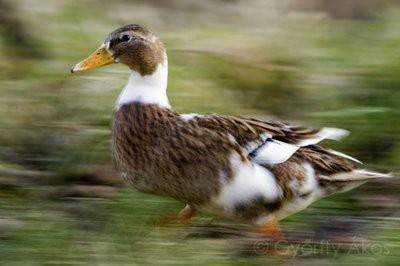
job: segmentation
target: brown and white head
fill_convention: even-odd
[[[168,70],[168,65],[166,51],[161,41],[149,31],[140,25],[134,24],[130,24],[119,28],[110,33],[98,49],[87,58],[77,64],[73,65],[71,69],[72,73],[90,70],[114,63],[121,63],[126,65],[132,70],[128,83],[120,95],[117,101],[117,108],[124,104],[137,101],[147,103],[153,103],[161,105],[163,107],[169,107],[169,103],[166,94]]]

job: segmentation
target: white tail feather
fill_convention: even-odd
[[[324,128],[323,128],[318,132],[314,138],[306,139],[298,143],[298,146],[302,147],[316,144],[325,139],[338,140],[339,140],[349,135],[349,131],[343,129],[326,127]]]
[[[350,160],[360,164],[364,164],[362,162],[355,158],[346,154],[330,149],[329,151],[328,149],[328,152],[334,155]]]
[[[344,181],[342,182],[351,181],[359,181],[371,179],[384,178],[391,178],[392,174],[390,173],[386,174],[375,172],[370,171],[363,169],[359,170],[354,170],[350,172],[339,173],[331,176],[320,176],[321,179],[333,181]]]
[[[385,173],[387,174],[382,173],[369,171],[364,169],[359,169],[361,170],[354,170],[357,174],[367,176],[370,178],[392,178],[393,176],[393,174],[391,173]]]

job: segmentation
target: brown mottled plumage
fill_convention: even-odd
[[[152,105],[137,103],[121,106],[115,113],[113,125],[113,145],[115,161],[119,169],[126,173],[130,182],[137,188],[146,192],[170,196],[190,203],[201,204],[219,192],[219,171],[225,171],[229,173],[230,169],[228,157],[232,149],[241,152],[235,143],[226,137],[223,133],[206,129],[202,130],[195,126],[188,126],[186,122],[180,118],[178,113],[171,110]],[[201,182],[206,177],[208,182]]]
[[[132,71],[129,81],[117,100],[112,129],[113,152],[116,165],[126,180],[139,190],[144,192],[171,197],[187,203],[179,217],[189,218],[194,214],[194,209],[201,209],[211,212],[251,221],[259,225],[264,225],[262,232],[272,231],[267,225],[276,225],[275,221],[281,219],[306,207],[316,200],[333,193],[350,189],[372,178],[386,177],[387,175],[355,169],[351,161],[358,161],[347,155],[320,147],[316,144],[325,139],[339,139],[347,133],[343,130],[328,128],[312,130],[279,122],[264,121],[255,119],[212,114],[201,115],[193,114],[180,114],[172,110],[166,95],[167,79],[167,59],[164,47],[157,37],[139,25],[133,24],[119,28],[111,33],[99,49],[88,58],[73,67],[71,72],[76,72],[91,69],[115,62],[126,64]]]
[[[167,108],[161,108],[156,105],[134,103],[124,106],[115,112],[113,126],[113,146],[115,161],[119,169],[128,176],[127,180],[140,190],[150,193],[171,196],[175,198],[195,205],[202,204],[218,194],[221,186],[218,180],[220,171],[232,172],[228,157],[233,149],[241,154],[243,160],[251,161],[250,154],[243,151],[248,143],[260,140],[260,135],[266,133],[289,143],[296,143],[306,138],[312,138],[319,131],[313,130],[307,130],[278,122],[266,122],[258,120],[216,115],[205,115],[186,121],[181,118],[179,113]],[[297,179],[300,184],[304,182],[305,170],[302,164],[309,162],[319,174],[326,174],[330,175],[353,170],[353,165],[347,160],[326,151],[320,147],[313,145],[299,149],[290,159],[285,162],[271,166],[265,165],[275,176],[284,193],[283,200],[290,200],[295,196],[301,196],[286,185],[293,179]],[[226,134],[231,134],[237,142],[232,141]]]

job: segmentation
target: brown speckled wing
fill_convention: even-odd
[[[200,126],[214,130],[225,131],[234,137],[240,145],[245,146],[251,142],[257,140],[264,134],[271,136],[273,139],[282,141],[286,143],[296,144],[305,139],[314,138],[318,132],[318,130],[312,130],[296,126],[292,126],[286,123],[271,121],[263,121],[258,119],[237,117],[232,116],[216,115],[210,115],[198,116],[189,121],[192,123],[196,123]]]
[[[249,156],[266,141],[271,140],[276,140],[290,144],[297,145],[307,140],[318,139],[320,130],[309,129],[298,126],[293,126],[286,123],[271,121],[264,121],[256,119],[218,115],[207,115],[196,116],[188,122],[190,123],[216,131],[228,133],[233,136],[240,146],[244,148],[253,147],[253,150],[248,150]],[[307,145],[298,149],[290,158],[289,163],[294,161],[298,163],[308,162],[312,164],[318,174],[330,175],[335,173],[351,171],[353,167],[352,163],[345,158],[338,156],[319,146],[315,145]],[[255,146],[250,145],[255,142],[259,144]],[[273,168],[270,165],[266,167]],[[268,136],[267,140],[264,136]]]

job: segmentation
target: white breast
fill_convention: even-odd
[[[163,64],[159,64],[156,70],[153,74],[143,76],[133,70],[130,76],[128,82],[117,99],[115,109],[118,110],[122,105],[127,104],[132,102],[136,102],[152,104],[157,104],[162,107],[170,108],[170,105],[167,96],[168,65],[167,66],[166,56]]]

